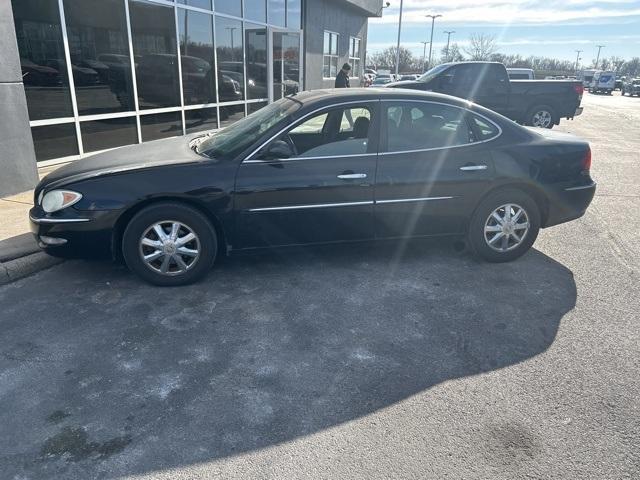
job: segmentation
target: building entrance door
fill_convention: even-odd
[[[270,101],[276,101],[284,96],[293,94],[302,90],[301,60],[302,44],[302,40],[300,32],[271,29],[271,73],[270,78],[271,82],[270,95]]]

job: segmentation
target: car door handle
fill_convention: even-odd
[[[341,174],[337,176],[337,178],[342,179],[360,179],[367,178],[367,174],[361,173],[352,173],[350,174]]]
[[[468,171],[485,170],[487,169],[487,165],[467,165],[459,168],[463,171]]]

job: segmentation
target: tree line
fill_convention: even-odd
[[[466,60],[479,61],[495,61],[503,63],[506,67],[519,68],[530,68],[537,72],[556,75],[576,75],[576,62],[569,60],[561,60],[551,57],[530,55],[526,57],[518,54],[504,54],[499,52],[495,37],[484,34],[472,34],[467,45],[463,47],[454,42],[449,45],[448,52],[446,47],[441,50],[438,55],[432,55],[431,67],[448,62],[457,62]],[[597,68],[603,70],[614,70],[618,75],[635,76],[640,76],[640,57],[634,57],[628,60],[615,56],[607,58],[601,58],[598,63]],[[422,72],[426,70],[428,59],[415,55],[408,49],[401,46],[399,52],[399,72]],[[382,51],[367,55],[367,65],[395,70],[396,56],[396,46],[391,46]],[[578,69],[596,69],[595,60],[590,64],[580,64]]]

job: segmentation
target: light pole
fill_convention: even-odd
[[[229,30],[230,34],[231,47],[231,51],[232,61],[235,61],[234,41],[234,32],[239,28],[237,27],[226,27],[226,30]]]
[[[580,56],[580,52],[581,54],[583,50],[575,50],[577,54],[576,59],[575,71],[577,72],[578,71]]]
[[[401,0],[400,3],[399,19],[397,43],[396,56],[395,74],[397,79],[397,77],[399,72],[399,65],[400,53],[399,48],[400,48],[401,26],[402,20],[403,4],[403,0]]]
[[[605,45],[597,45],[598,49],[597,57],[596,60],[595,65],[595,69],[599,68],[598,67],[599,60],[601,49],[605,47]]]
[[[435,19],[442,16],[441,14],[434,15],[433,14],[429,14],[424,16],[432,19],[431,36],[430,40],[429,57],[427,66],[427,70],[430,68],[432,55],[432,49],[433,39],[434,27]]]
[[[449,61],[449,54],[450,38],[451,34],[456,33],[455,31],[444,31],[448,36],[446,50],[446,60]]]
[[[422,43],[423,45],[423,49],[422,66],[423,72],[425,71],[426,53],[426,45],[430,43],[431,42],[425,41],[423,41],[419,43]]]

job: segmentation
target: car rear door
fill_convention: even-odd
[[[499,128],[486,118],[472,115],[485,125],[483,134],[470,120],[471,112],[451,105],[429,101],[381,101],[381,116],[382,136],[376,178],[375,212],[376,218],[376,237],[381,238],[453,234],[464,232],[469,217],[478,201],[487,190],[493,175],[492,158],[485,141],[499,135]]]
[[[269,246],[364,240],[374,238],[373,191],[378,143],[378,101],[344,103],[319,110],[298,121],[271,141],[255,154],[246,159],[239,167],[236,180],[236,248],[249,248]],[[274,158],[269,152],[275,142],[293,144],[296,149],[284,158]]]

